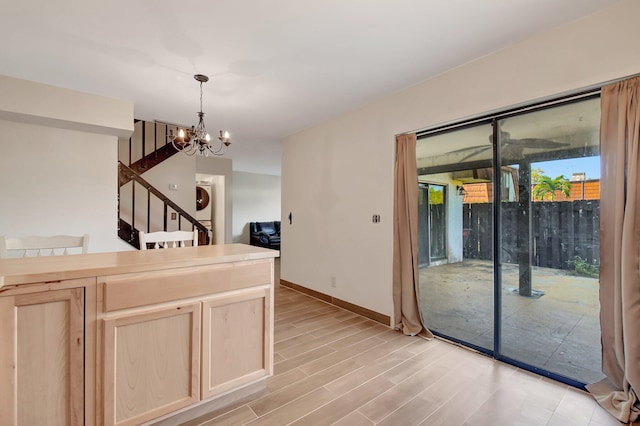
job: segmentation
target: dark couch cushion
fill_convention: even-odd
[[[274,222],[258,222],[260,229],[258,230],[269,235],[276,234],[278,233]]]

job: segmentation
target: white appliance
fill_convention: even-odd
[[[209,226],[211,219],[211,209],[213,202],[211,191],[211,185],[207,183],[208,184],[202,184],[198,183],[196,186],[196,219],[200,221],[209,221]]]

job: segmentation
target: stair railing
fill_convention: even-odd
[[[146,232],[150,232],[152,213],[151,205],[153,196],[163,203],[163,220],[162,230],[168,231],[169,207],[177,216],[177,229],[182,230],[182,224],[183,220],[191,225],[191,230],[197,229],[199,237],[199,245],[208,245],[210,242],[210,231],[196,219],[143,178],[131,168],[119,161],[118,166],[119,185],[118,186],[118,233],[121,238],[136,248],[140,249],[138,234],[138,230],[136,227],[136,187],[141,186],[146,193],[146,205],[142,207],[146,209],[146,224],[142,225],[146,228]],[[131,224],[121,218],[121,190],[122,186],[132,181],[131,192]]]

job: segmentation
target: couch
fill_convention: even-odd
[[[250,244],[253,245],[278,250],[280,249],[280,237],[281,221],[271,221],[269,222],[250,222]]]

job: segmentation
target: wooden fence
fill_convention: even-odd
[[[532,215],[533,265],[561,269],[568,269],[567,262],[577,256],[589,263],[599,264],[599,200],[580,200],[571,202],[532,202]],[[493,258],[492,203],[487,203],[463,204],[464,258],[489,260]],[[503,202],[501,217],[501,239],[502,247],[501,254],[503,263],[517,263],[518,204],[514,202]]]

